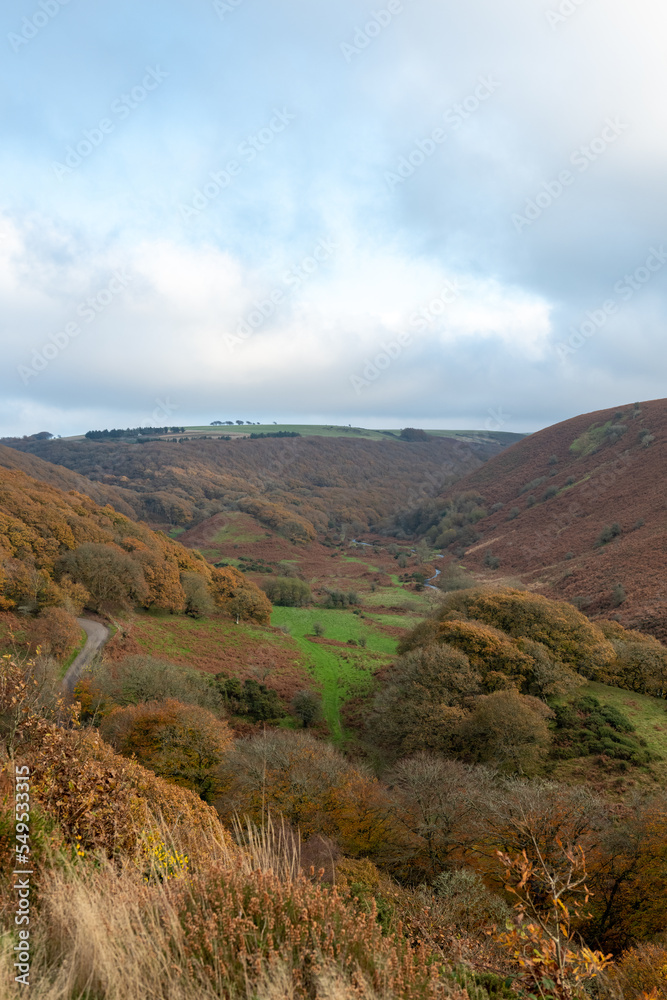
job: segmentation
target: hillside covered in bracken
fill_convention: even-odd
[[[623,623],[667,639],[667,527],[665,489],[667,477],[667,400],[654,400],[581,415],[531,435],[494,458],[431,501],[399,518],[390,530],[411,537],[423,537],[487,582],[513,579],[546,594],[569,600],[592,616],[615,617]]]
[[[153,525],[166,528],[194,526],[223,511],[238,510],[295,541],[306,542],[346,523],[361,531],[398,511],[408,501],[415,504],[475,469],[504,447],[490,434],[469,439],[433,437],[423,441],[379,440],[349,440],[332,437],[296,437],[287,439],[159,441],[133,445],[125,441],[14,441],[11,447],[30,454],[12,460],[33,475],[48,474],[43,464],[37,470],[29,463],[38,457],[79,474],[92,482],[95,496]],[[0,448],[0,465],[11,461],[5,448]]]

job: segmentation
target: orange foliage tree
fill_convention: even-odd
[[[186,705],[174,699],[168,699],[162,702],[148,702],[115,709],[105,716],[100,727],[100,734],[124,756],[133,757],[160,776],[179,785],[192,789],[209,802],[220,789],[216,773],[233,740],[227,724],[207,710],[196,705]]]
[[[275,730],[262,735],[241,740],[225,758],[221,770],[222,791],[215,804],[223,819],[229,820],[236,815],[247,816],[260,823],[268,811],[282,815],[291,826],[299,828],[306,839],[316,833],[331,837],[350,855],[370,854],[381,850],[392,826],[391,803],[383,786],[348,763],[337,750],[306,733]]]

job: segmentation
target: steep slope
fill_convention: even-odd
[[[400,527],[430,540],[485,578],[517,577],[530,586],[574,602],[590,615],[617,616],[623,623],[652,632],[661,639],[667,638],[667,505],[665,495],[667,464],[667,400],[655,400],[586,414],[548,428],[517,443],[443,493],[434,504],[425,505],[401,519]]]
[[[416,503],[476,468],[504,447],[494,438],[469,440],[434,437],[424,442],[352,440],[322,437],[298,437],[287,439],[200,440],[179,443],[163,441],[144,443],[80,441],[18,441],[13,446],[79,473],[94,482],[96,489],[121,490],[124,500],[130,490],[136,495],[130,502],[138,515],[155,525],[166,527],[195,525],[224,510],[240,510],[295,541],[308,541],[323,531],[348,523],[363,529],[396,512],[406,501]]]
[[[36,614],[51,606],[77,610],[84,606],[100,611],[119,605],[132,605],[175,613],[200,608],[227,607],[232,601],[233,613],[268,621],[270,606],[262,593],[235,568],[212,569],[200,554],[130,519],[108,506],[100,507],[86,496],[35,480],[22,471],[0,468],[0,609]]]
[[[72,491],[87,495],[99,505],[111,504],[117,511],[132,518],[136,517],[140,506],[133,492],[117,487],[94,482],[76,472],[31,454],[0,444],[0,469],[16,470],[23,472],[33,478],[67,492]]]

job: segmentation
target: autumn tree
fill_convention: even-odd
[[[391,826],[391,804],[381,784],[353,766],[331,745],[316,739],[307,732],[291,732],[287,730],[268,730],[262,734],[237,741],[232,751],[225,756],[220,772],[222,791],[215,804],[223,820],[229,821],[234,815],[247,816],[259,824],[268,812],[281,816],[306,839],[316,834],[332,837],[346,853],[356,856],[381,850]]]
[[[44,653],[49,654],[58,660],[65,660],[76,648],[81,642],[82,631],[75,618],[64,609],[56,607],[50,607],[44,609],[38,616],[30,622],[29,630],[33,652],[38,645]]]
[[[216,605],[221,609],[232,615],[237,621],[244,620],[253,620],[261,624],[269,624],[272,608],[271,603],[263,592],[240,572],[233,567],[216,567],[211,570],[211,592]]]
[[[463,702],[481,691],[481,676],[472,666],[464,653],[447,645],[432,644],[405,654],[383,672],[381,687],[374,701],[367,726],[368,738],[380,746],[388,760],[394,760],[424,750],[455,753],[460,745],[460,726],[467,713]]]
[[[173,699],[114,709],[102,722],[99,733],[123,756],[133,757],[156,774],[178,785],[195,790],[205,801],[210,801],[218,792],[217,770],[233,741],[227,724],[205,709],[192,705],[186,705]]]
[[[588,677],[597,677],[614,658],[614,650],[599,627],[566,602],[552,601],[538,594],[508,588],[496,590],[474,589],[448,593],[434,619],[422,627],[422,632],[428,630],[431,635],[436,635],[440,626],[450,619],[453,611],[458,618],[481,622],[498,630],[511,639],[529,640],[542,644],[564,667]],[[400,644],[403,651],[423,643],[423,636],[416,630]]]
[[[140,564],[118,546],[89,542],[66,554],[60,560],[60,570],[68,574],[74,581],[82,584],[91,595],[93,606],[97,611],[103,607],[126,606],[133,603],[140,603],[147,595],[146,585]]]
[[[508,689],[477,698],[472,712],[466,717],[461,726],[462,753],[466,759],[479,763],[491,763],[506,773],[533,774],[538,770],[546,755],[551,741],[551,736],[547,723],[554,713],[540,700]]]
[[[600,679],[607,683],[641,693],[663,698],[667,695],[667,647],[653,637],[634,630],[625,629],[620,623],[613,621],[602,621],[598,624],[615,651],[615,658],[607,667]]]

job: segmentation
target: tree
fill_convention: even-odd
[[[459,728],[468,711],[463,706],[466,700],[481,690],[481,678],[464,653],[448,645],[429,645],[405,654],[384,672],[383,684],[374,701],[367,725],[368,739],[381,747],[386,757],[391,761],[421,751],[435,751],[443,753],[455,753],[460,745]]]
[[[91,596],[94,609],[99,610],[103,607],[126,606],[131,603],[140,602],[147,596],[146,582],[140,566],[130,555],[115,545],[87,542],[63,556],[60,561],[61,572],[68,574],[74,581],[83,585]]]
[[[542,702],[537,699],[520,695],[515,690],[500,690],[477,699],[473,711],[462,723],[461,730],[463,753],[467,759],[479,763],[492,763],[502,771],[509,773],[528,774],[535,773],[546,755],[551,738],[547,723],[554,713]]]
[[[310,589],[306,582],[295,577],[279,577],[264,581],[262,588],[273,605],[295,607],[302,607],[310,603],[312,599]]]
[[[353,766],[330,744],[318,740],[308,732],[275,729],[237,741],[230,753],[226,755],[219,773],[222,789],[215,805],[223,820],[228,822],[235,816],[246,816],[260,824],[268,813],[282,816],[289,825],[299,830],[305,841],[317,834],[333,838],[346,854],[353,856],[381,851],[392,828],[392,803],[380,783]]]
[[[115,709],[101,722],[100,733],[122,756],[133,757],[156,774],[178,785],[193,789],[206,801],[211,801],[220,788],[215,774],[232,744],[232,737],[227,725],[205,709],[192,705],[186,705],[173,699],[158,702],[152,702]]]
[[[292,712],[306,729],[312,726],[322,718],[322,707],[321,696],[311,691],[303,690],[296,693],[293,698],[291,704]]]
[[[185,595],[185,610],[187,614],[196,617],[203,615],[210,614],[215,611],[215,604],[209,590],[207,582],[202,575],[194,572],[185,572],[180,574],[180,582]]]
[[[30,631],[33,646],[40,646],[43,652],[51,655],[58,660],[64,661],[74,651],[81,641],[82,631],[74,617],[62,608],[50,607],[45,609],[31,622]]]

